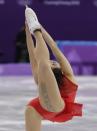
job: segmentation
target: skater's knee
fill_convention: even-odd
[[[39,70],[43,71],[41,72],[46,72],[47,69],[50,68],[50,65],[48,61],[46,60],[41,60],[39,63]]]
[[[27,117],[34,114],[34,112],[33,107],[27,106],[25,110],[25,116]]]
[[[32,107],[28,106],[27,106],[25,110],[25,117],[26,119],[30,119],[34,118],[37,119],[35,118],[39,119],[43,119],[41,115],[36,111],[34,107],[30,106]]]

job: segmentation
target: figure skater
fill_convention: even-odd
[[[66,58],[57,46],[55,42],[52,38],[42,26],[41,26],[35,13],[31,8],[26,7],[25,13],[26,21],[26,35],[27,45],[31,67],[35,81],[37,85],[37,89],[39,93],[39,96],[33,99],[27,104],[25,112],[25,119],[26,131],[40,131],[41,129],[41,124],[42,120],[48,120],[54,122],[65,122],[72,119],[74,115],[75,116],[82,116],[82,104],[75,103],[75,97],[78,86],[75,79],[73,71],[70,64]],[[56,58],[56,61],[50,60],[50,56],[49,51],[46,44],[48,44]],[[33,35],[36,41],[36,45],[35,45],[31,35]]]

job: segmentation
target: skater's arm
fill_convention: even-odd
[[[67,59],[60,50],[57,46],[55,41],[53,39],[43,27],[42,28],[42,32],[44,39],[51,49],[57,60],[60,64],[62,70],[65,75],[74,82],[75,82],[73,71],[71,66],[68,60]]]

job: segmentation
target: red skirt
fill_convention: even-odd
[[[63,98],[65,105],[66,105],[64,109],[62,109],[64,110],[58,113],[52,112],[50,112],[44,109],[41,105],[39,101],[39,98],[38,97],[31,100],[28,104],[30,106],[34,107],[39,114],[45,119],[43,120],[49,120],[53,122],[64,122],[70,120],[75,116],[82,116],[82,106],[84,105],[77,103],[72,102],[74,101],[74,100],[73,95],[74,95],[75,98],[75,94],[72,93],[70,96],[71,97],[65,98]],[[71,99],[72,99],[73,99],[72,101]]]

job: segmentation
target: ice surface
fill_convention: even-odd
[[[7,77],[0,77],[0,131],[25,131],[24,120],[24,115],[25,107],[29,100],[38,95],[37,88],[35,85],[33,78],[34,77],[29,76],[25,77],[9,77],[5,76]],[[54,131],[52,130],[61,131],[96,131],[97,129],[97,77],[77,77],[77,80],[79,85],[79,89],[77,93],[76,101],[80,103],[83,103],[84,105],[83,113],[84,113],[83,117],[74,117],[73,120],[60,124],[47,121],[43,121],[42,131]]]

